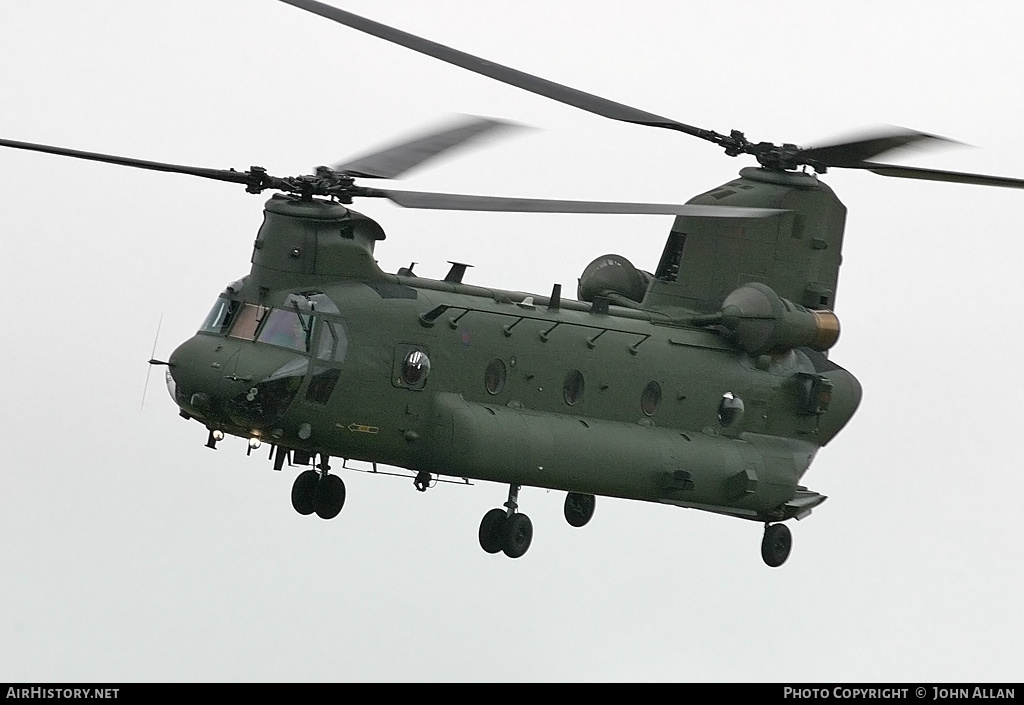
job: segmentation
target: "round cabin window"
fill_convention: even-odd
[[[425,352],[418,350],[412,350],[406,356],[403,362],[402,369],[402,376],[405,383],[410,386],[422,386],[430,370],[430,360]]]
[[[566,376],[563,386],[563,395],[566,403],[571,406],[575,406],[582,400],[584,392],[584,378],[582,373],[577,370],[572,370]]]
[[[648,416],[653,416],[660,404],[662,396],[662,391],[659,383],[652,381],[647,384],[642,393],[641,398],[641,407],[644,414]]]
[[[744,409],[744,405],[742,399],[730,392],[726,392],[723,396],[718,409],[718,417],[719,421],[723,427],[728,427],[736,423],[742,417]]]
[[[503,390],[506,380],[507,372],[505,364],[501,359],[494,359],[488,365],[485,372],[485,387],[487,392],[492,395],[497,395]]]

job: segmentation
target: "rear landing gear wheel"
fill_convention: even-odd
[[[771,567],[779,567],[787,560],[792,546],[792,537],[789,528],[783,524],[766,524],[761,551],[764,562]]]
[[[596,499],[594,495],[571,492],[567,494],[564,505],[564,515],[567,522],[574,527],[581,527],[587,524],[594,514]]]
[[[479,542],[484,551],[490,554],[495,554],[502,550],[507,515],[504,509],[495,508],[487,512],[482,519],[479,530]]]
[[[504,505],[505,509],[497,508],[488,511],[482,519],[478,535],[480,544],[485,552],[493,554],[503,551],[509,558],[519,558],[527,552],[532,541],[533,529],[531,520],[525,515],[517,513],[519,485],[511,484],[508,499]]]
[[[526,553],[532,541],[533,528],[532,523],[528,516],[516,513],[508,517],[505,524],[505,534],[502,549],[507,557],[518,558]]]
[[[317,515],[323,519],[331,519],[339,514],[344,505],[346,497],[346,489],[343,481],[339,476],[327,474],[322,477],[316,487],[313,499],[314,509]]]
[[[291,495],[293,507],[300,515],[308,515],[314,513],[314,495],[319,482],[319,474],[313,470],[306,470],[298,475],[293,484]]]

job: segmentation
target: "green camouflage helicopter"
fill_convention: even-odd
[[[566,491],[565,518],[574,527],[589,523],[599,494],[711,511],[765,523],[762,557],[769,566],[780,566],[790,554],[791,536],[785,520],[805,518],[825,497],[799,484],[815,455],[850,420],[860,401],[860,384],[826,354],[840,336],[835,301],[846,208],[817,176],[831,167],[864,169],[887,176],[1022,188],[1022,180],[889,165],[870,161],[888,150],[941,138],[896,128],[864,138],[810,148],[750,141],[742,134],[703,130],[541,79],[431,42],[318,2],[281,0],[291,5],[500,81],[615,120],[675,130],[718,144],[729,156],[753,155],[760,166],[742,168],[739,177],[679,205],[541,200],[403,191],[356,185],[357,178],[395,178],[426,160],[503,125],[482,118],[304,176],[278,178],[255,166],[244,172],[168,164],[5,140],[4,146],[239,183],[252,193],[275,189],[255,242],[248,275],[226,287],[197,334],[177,348],[167,361],[167,383],[182,416],[204,424],[211,449],[227,434],[248,439],[250,450],[268,443],[273,468],[300,467],[291,495],[295,511],[332,519],[345,504],[345,483],[331,471],[348,459],[407,469],[420,491],[439,481],[487,480],[509,485],[508,502],[485,513],[478,532],[483,550],[520,558],[531,545],[533,525],[517,504],[519,488],[526,485]],[[363,197],[385,198],[404,207],[518,212],[657,213],[676,215],[657,268],[649,274],[614,253],[596,258],[580,276],[576,300],[564,298],[558,284],[546,296],[463,284],[467,265],[455,263],[442,281],[415,276],[412,265],[389,275],[376,266],[374,247],[385,235],[378,223],[346,206]]]

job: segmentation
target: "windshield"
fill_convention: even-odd
[[[232,299],[226,294],[219,297],[201,327],[200,332],[259,342],[305,353],[311,352],[314,327],[314,311],[318,305],[327,312],[337,312],[337,308],[330,299],[316,291],[309,294],[289,295],[283,308],[273,308]],[[344,330],[336,323],[333,330],[325,324],[320,343],[319,357],[339,361],[344,358],[347,341]]]
[[[266,307],[247,303],[242,305],[238,313],[233,316],[234,321],[230,329],[229,336],[248,340],[252,340],[255,336],[256,329],[262,321],[267,310]]]
[[[240,302],[232,300],[225,296],[220,296],[207,317],[200,330],[202,332],[214,333],[220,335],[224,335],[230,327],[235,314],[240,306]]]
[[[257,341],[302,352],[308,352],[312,329],[312,316],[300,314],[297,310],[275,309],[269,313],[257,339]]]

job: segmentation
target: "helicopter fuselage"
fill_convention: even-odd
[[[797,485],[816,453],[850,419],[860,399],[860,387],[852,375],[809,347],[751,356],[720,326],[699,325],[635,307],[613,305],[601,296],[590,302],[488,289],[450,281],[384,274],[372,259],[372,243],[384,236],[374,222],[337,204],[277,196],[267,203],[267,217],[255,244],[252,272],[222,295],[202,330],[170,357],[169,384],[183,415],[199,420],[212,430],[275,445],[294,464],[314,463],[316,455],[367,461],[431,474],[669,503],[766,521],[802,516],[825,498]]]
[[[522,485],[566,490],[565,519],[576,528],[591,521],[597,494],[673,504],[766,522],[761,557],[772,568],[785,563],[793,541],[784,520],[802,518],[826,498],[798,484],[818,451],[848,423],[862,398],[859,382],[827,357],[841,333],[835,310],[847,209],[817,176],[831,169],[854,169],[896,178],[1024,189],[1024,179],[876,162],[894,149],[950,141],[918,130],[890,127],[812,147],[748,139],[740,129],[721,134],[550,81],[313,0],[281,0],[304,11],[519,89],[607,119],[689,135],[758,161],[731,180],[680,204],[573,200],[399,190],[356,183],[365,178],[392,180],[448,151],[513,127],[505,121],[475,117],[302,176],[274,176],[262,167],[214,169],[0,138],[3,147],[244,185],[247,192],[281,191],[267,202],[247,276],[228,286],[195,336],[177,348],[167,363],[167,385],[184,418],[205,424],[211,449],[227,434],[247,438],[250,450],[269,442],[275,469],[303,466],[292,486],[292,505],[298,514],[337,517],[347,497],[344,481],[330,470],[332,457],[405,468],[421,492],[443,477],[507,483],[508,501],[484,514],[477,534],[483,551],[519,558],[532,544],[532,522],[517,507]],[[517,213],[643,214],[676,216],[654,272],[642,271],[617,254],[601,255],[583,270],[575,300],[563,300],[557,283],[547,296],[466,285],[466,265],[456,263],[443,281],[416,277],[409,266],[391,275],[378,268],[373,247],[385,234],[377,222],[345,207],[354,200],[376,198],[407,208]]]

